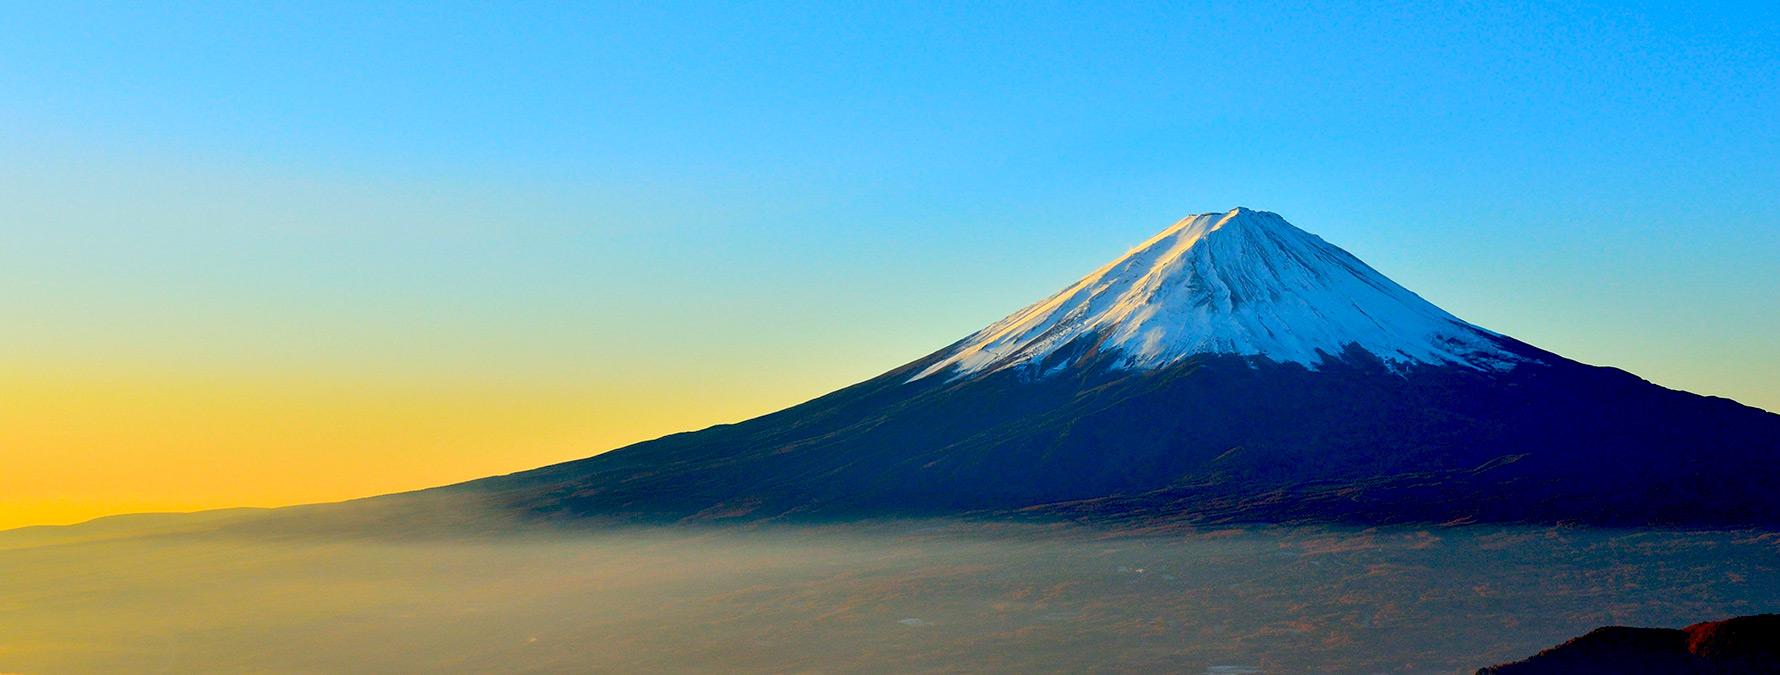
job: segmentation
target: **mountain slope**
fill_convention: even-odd
[[[1202,520],[1496,521],[1719,524],[1780,523],[1780,501],[1767,488],[1780,478],[1780,416],[1722,400],[1663,389],[1618,370],[1585,366],[1457,320],[1332,246],[1270,214],[1238,210],[1189,218],[1069,288],[939,352],[853,387],[753,420],[649,441],[579,461],[442,489],[470,493],[535,516],[627,521],[818,519],[983,512],[1097,519]]]
[[[1478,675],[1754,675],[1780,672],[1780,615],[1764,614],[1691,625],[1683,629],[1641,628],[1618,626],[1603,627],[1521,661],[1479,669]]]
[[[1461,321],[1385,277],[1351,255],[1269,213],[1239,208],[1226,213],[1192,215],[1055,295],[1030,306],[966,339],[949,356],[919,373],[917,379],[948,370],[955,376],[1050,362],[1050,368],[1068,367],[1071,358],[1051,359],[1070,344],[1091,341],[1096,349],[1120,352],[1119,367],[1159,368],[1198,354],[1235,354],[1312,367],[1354,345],[1393,366],[1416,364],[1457,364],[1489,369],[1509,369],[1522,359],[1497,344],[1501,336]]]

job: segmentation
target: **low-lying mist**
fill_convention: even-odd
[[[1516,659],[1603,624],[1676,625],[1776,609],[1780,596],[1780,536],[1742,532],[1666,532],[1490,527],[1355,530],[1331,527],[1257,527],[1146,534],[1061,526],[934,521],[737,529],[629,528],[579,532],[485,531],[473,537],[425,535],[368,537],[299,526],[308,515],[294,510],[278,521],[256,511],[147,517],[0,533],[0,673],[740,672],[908,672],[1455,673]]]

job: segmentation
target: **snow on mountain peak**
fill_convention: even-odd
[[[1347,252],[1293,226],[1274,213],[1238,208],[1225,212],[1189,216],[1063,290],[980,331],[954,347],[950,355],[914,376],[911,381],[950,370],[956,376],[1017,367],[1034,367],[1072,343],[1071,355],[1088,350],[1118,354],[1117,368],[1158,368],[1197,354],[1231,354],[1301,364],[1311,369],[1355,345],[1397,370],[1413,364],[1457,365],[1484,370],[1506,370],[1527,359],[1503,349],[1498,335],[1458,319],[1383,276]],[[1077,357],[1054,359],[1038,377],[1069,367]]]

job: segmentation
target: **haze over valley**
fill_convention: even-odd
[[[1179,3],[874,2],[118,3],[73,1],[8,6],[0,55],[0,675],[431,673],[1180,673],[1188,675],[1748,675],[1780,672],[1780,75],[1780,15],[1761,3]]]

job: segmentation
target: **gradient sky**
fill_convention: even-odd
[[[1550,3],[1212,4],[872,3],[754,7],[715,3],[418,3],[367,9],[343,3],[62,3],[6,8],[0,36],[0,527],[75,521],[107,513],[333,500],[434,485],[585,456],[629,442],[768,412],[876,374],[943,346],[1079,277],[1186,214],[1246,206],[1280,213],[1463,318],[1588,363],[1620,366],[1661,384],[1780,410],[1780,24],[1773,3],[1598,6]]]

